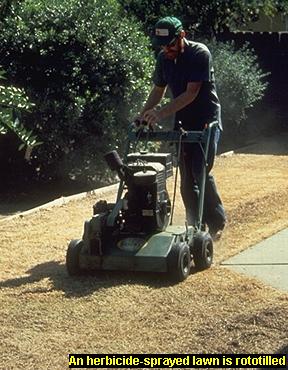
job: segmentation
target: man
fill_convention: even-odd
[[[185,33],[181,21],[174,17],[166,17],[161,19],[156,23],[154,31],[153,45],[162,49],[158,55],[153,78],[154,85],[139,118],[152,126],[166,117],[175,114],[175,130],[179,129],[179,121],[184,130],[203,130],[206,123],[218,120],[218,126],[213,129],[209,150],[203,219],[208,226],[212,237],[217,238],[225,226],[225,212],[213,178],[209,173],[213,166],[220,132],[222,128],[220,113],[220,106],[216,91],[211,56],[210,52],[204,44],[188,41],[185,37]],[[199,144],[189,143],[183,143],[180,161],[181,193],[186,210],[186,217],[188,224],[194,225],[198,202],[198,185],[203,163],[203,154]],[[173,101],[157,110],[156,107],[164,96],[167,86],[172,91]]]

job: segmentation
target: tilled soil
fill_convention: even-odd
[[[62,206],[44,210],[28,215],[0,221],[1,243],[0,272],[1,301],[0,324],[1,349],[0,358],[0,369],[63,369],[68,367],[67,353],[276,353],[287,350],[288,340],[288,294],[269,287],[256,280],[233,272],[221,266],[220,262],[288,226],[288,156],[236,154],[218,158],[213,171],[227,212],[228,222],[221,240],[215,244],[215,260],[212,268],[203,272],[193,273],[182,283],[172,286],[163,275],[119,272],[104,272],[97,275],[72,278],[67,275],[65,265],[66,246],[71,239],[81,237],[84,220],[90,217],[95,197],[91,196]],[[184,224],[183,206],[178,192],[175,214],[175,223]],[[173,185],[170,180],[169,185],[170,193]],[[110,193],[110,200],[116,196]]]

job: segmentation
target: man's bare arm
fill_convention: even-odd
[[[140,116],[141,116],[148,110],[155,108],[160,102],[163,97],[166,90],[166,87],[161,87],[154,85],[144,106],[140,114]]]
[[[157,111],[153,109],[153,106],[144,113],[144,118],[149,124],[153,124],[161,120],[166,117],[171,115],[182,109],[186,106],[194,101],[198,94],[202,85],[202,82],[191,82],[187,84],[187,90],[181,94],[159,110]]]
[[[187,84],[187,88],[186,91],[173,100],[168,104],[161,109],[159,111],[160,119],[162,119],[175,113],[194,101],[198,94],[202,85],[202,82],[191,82]]]

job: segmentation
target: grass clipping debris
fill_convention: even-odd
[[[66,248],[69,241],[82,235],[84,220],[91,216],[92,206],[96,199],[92,196],[58,207],[42,210],[27,216],[4,220],[0,224],[1,235],[0,282],[1,289],[0,306],[0,326],[1,348],[0,361],[6,369],[62,369],[68,366],[67,353],[275,353],[287,349],[288,295],[251,278],[233,272],[220,266],[220,262],[288,226],[288,157],[268,155],[233,155],[217,158],[214,173],[228,216],[228,223],[221,240],[215,244],[215,263],[211,269],[192,275],[182,283],[171,286],[160,275],[124,272],[103,272],[95,276],[87,276],[75,279],[67,276],[65,265]],[[178,191],[174,223],[184,224],[183,208]],[[116,194],[109,194],[110,199],[114,199]]]

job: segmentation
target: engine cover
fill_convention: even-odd
[[[169,222],[171,204],[169,198],[166,188],[166,180],[165,167],[162,163],[148,162],[141,162],[137,161],[136,163],[130,163],[128,166],[131,171],[131,174],[127,180],[127,184],[128,190],[123,198],[127,201],[125,209],[123,212],[123,231],[127,232],[138,233],[142,232],[147,233],[164,230]]]

